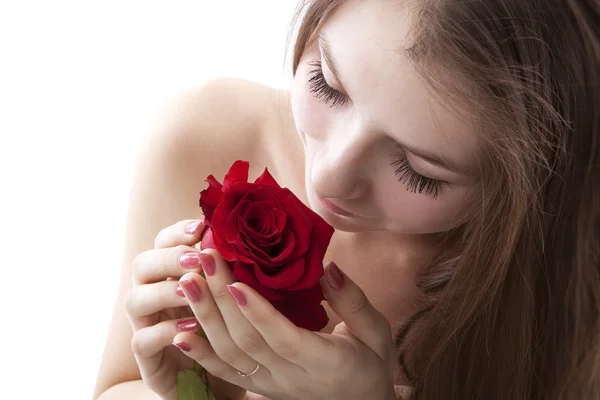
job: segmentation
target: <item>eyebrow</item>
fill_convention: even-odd
[[[332,56],[331,47],[329,42],[322,34],[318,35],[318,39],[325,61],[332,73],[337,82],[343,87],[342,81],[340,78],[339,69],[338,69],[334,60]]]
[[[417,148],[401,143],[394,139],[402,148],[431,164],[456,173],[464,175],[470,175],[470,171],[462,166],[457,164],[451,160],[430,152],[426,150]],[[345,92],[342,82],[340,78],[339,71],[333,58],[332,55],[330,43],[322,34],[318,34],[318,39],[325,61],[332,73],[332,74]]]

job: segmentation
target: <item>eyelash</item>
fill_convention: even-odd
[[[439,195],[443,186],[447,182],[426,177],[418,173],[414,170],[403,152],[393,153],[394,161],[389,165],[396,166],[395,174],[399,176],[399,181],[402,183],[407,185],[407,189],[414,193],[423,193],[427,195],[432,195],[435,200]]]
[[[333,88],[327,83],[323,74],[322,65],[320,61],[315,61],[308,64],[315,68],[308,72],[309,80],[309,91],[319,100],[326,104],[330,104],[330,107],[346,105],[349,101],[349,97],[346,95]]]

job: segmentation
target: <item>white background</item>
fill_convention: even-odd
[[[284,66],[285,40],[296,0],[174,0],[152,1],[114,0],[90,1],[0,0],[0,264],[3,275],[0,288],[1,323],[0,399],[85,399],[91,397],[116,294],[122,254],[124,223],[132,170],[140,140],[153,128],[154,119],[163,104],[181,91],[218,76],[236,76],[276,86],[289,87],[289,63]]]

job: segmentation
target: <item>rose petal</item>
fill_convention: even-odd
[[[226,217],[222,232],[221,233],[226,239],[230,243],[236,243],[239,232],[239,227],[237,222],[241,219],[242,214],[249,203],[243,197],[228,214]]]
[[[251,250],[248,254],[249,257],[257,262],[264,267],[273,267],[281,265],[289,259],[291,254],[295,247],[295,239],[294,234],[290,231],[285,231],[280,242],[270,248],[259,248],[249,240],[245,240],[246,248]]]
[[[211,224],[212,239],[215,247],[221,254],[224,259],[228,261],[233,261],[236,259],[234,255],[231,251],[231,247],[230,246],[222,235],[217,234],[222,231],[218,226],[220,221],[218,217],[221,213],[220,210],[222,206],[222,202],[215,210],[215,214],[213,220],[213,224]]]
[[[264,185],[248,184],[253,186],[248,190],[247,195],[252,202],[256,201],[272,203],[274,207],[278,209],[285,210],[284,204],[282,200],[279,195],[282,189]]]
[[[240,234],[237,241],[234,246],[235,250],[234,249],[235,253],[241,261],[251,264],[254,263],[258,263],[265,268],[274,267],[275,265],[270,260],[270,258],[267,252],[261,248],[256,246],[250,239],[245,237],[244,235]]]
[[[212,223],[214,239],[214,241],[220,245],[219,251],[222,253],[223,257],[229,261],[233,261],[234,257],[231,251],[230,246],[225,236],[227,225],[225,221],[231,211],[243,196],[249,184],[241,182],[241,183],[232,184],[229,188],[223,195],[219,204],[215,210]]]
[[[314,287],[306,290],[291,292],[286,292],[284,300],[271,303],[278,310],[292,322],[297,326],[314,331],[318,331],[324,328],[330,320],[325,310],[321,305],[321,302],[324,298],[321,287],[318,285]]]
[[[233,163],[228,172],[225,176],[223,182],[223,191],[227,191],[232,184],[240,182],[248,182],[249,162],[245,161],[238,160]]]
[[[243,197],[250,202],[249,206],[244,210],[241,221],[238,221],[238,227],[245,234],[252,238],[252,242],[261,247],[266,246],[270,246],[276,243],[280,240],[279,236],[283,230],[286,224],[287,217],[286,213],[277,208],[281,205],[269,201],[255,200],[249,197]],[[267,218],[262,218],[258,215],[259,211],[258,208],[263,208],[267,210],[272,214]],[[261,218],[260,226],[254,227],[249,226],[249,219]],[[265,231],[264,233],[254,229],[260,229]]]
[[[278,188],[280,188],[280,186],[273,177],[272,177],[267,168],[265,168],[265,169],[261,175],[256,179],[254,183],[258,184],[262,184],[270,186],[274,186]]]
[[[330,225],[317,214],[313,211],[307,207],[302,204],[300,207],[306,209],[307,214],[311,220],[313,225],[313,242],[317,245],[319,257],[323,259],[325,255],[333,234],[334,234],[334,228]]]
[[[292,258],[293,253],[296,247],[296,237],[294,232],[290,230],[285,230],[281,236],[280,242],[273,246],[270,255],[269,253],[270,258],[269,259],[271,263],[277,264],[281,264]]]
[[[300,200],[295,197],[288,189],[282,189],[281,196],[285,206],[285,210],[288,215],[286,230],[293,231],[296,238],[296,247],[291,257],[297,257],[305,254],[312,239],[312,222],[306,214],[305,209],[307,207],[300,207],[302,204]]]
[[[258,262],[262,264],[264,261],[258,257],[261,256],[256,254],[255,255],[256,249],[251,248],[245,241],[244,237],[241,235],[239,235],[235,243],[230,243],[230,245],[232,252],[238,260],[244,263],[249,264],[253,264]]]
[[[238,280],[249,285],[258,292],[269,301],[281,301],[284,297],[280,293],[264,286],[260,284],[254,275],[249,271],[253,270],[253,266],[245,264],[238,262],[234,263],[233,272],[234,277]]]
[[[274,218],[272,211],[259,202],[255,202],[250,204],[244,211],[242,217],[244,224],[252,235],[269,236],[272,232],[275,225],[273,222]]]
[[[282,231],[285,226],[287,215],[283,212],[275,208],[273,208],[272,203],[254,202],[249,205],[244,211],[243,216],[244,223],[252,233],[253,237],[257,237],[264,240],[276,235]]]
[[[319,255],[318,245],[316,242],[312,242],[310,248],[304,256],[305,265],[304,270],[304,275],[289,287],[286,289],[293,291],[298,290],[307,289],[317,284],[324,273],[322,262],[323,258]]]
[[[273,289],[286,289],[298,281],[302,277],[305,272],[305,263],[304,259],[300,258],[289,263],[275,273],[270,275],[267,274],[256,264],[253,269],[255,275],[260,284]]]
[[[271,192],[272,188],[261,186],[249,191],[243,198],[253,204],[264,204],[264,206],[270,210],[276,210],[279,215],[277,219],[277,224],[279,227],[279,233],[272,232],[275,234],[280,234],[283,230],[286,224],[287,218],[287,214],[281,201]],[[277,237],[269,238],[267,234],[263,234],[259,232],[252,233],[252,241],[258,245],[271,245],[277,243],[280,239]]]
[[[205,216],[205,222],[209,225],[211,224],[214,213],[214,211],[218,205],[221,199],[222,193],[222,185],[215,179],[213,175],[209,175],[206,180],[209,184],[208,188],[200,192],[199,204]]]

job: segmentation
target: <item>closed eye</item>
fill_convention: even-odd
[[[310,92],[319,100],[326,104],[329,104],[331,108],[337,106],[341,107],[347,104],[350,100],[347,95],[331,87],[327,82],[323,73],[321,61],[315,61],[308,64],[315,68],[308,72],[309,80],[308,80]]]
[[[413,169],[408,160],[404,151],[400,151],[393,154],[394,159],[390,165],[395,166],[395,174],[400,177],[397,179],[402,183],[406,185],[408,191],[433,196],[434,199],[437,199],[443,187],[448,182],[427,177],[420,174]]]

